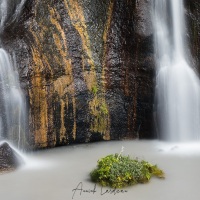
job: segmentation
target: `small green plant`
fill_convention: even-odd
[[[98,87],[95,85],[93,86],[92,87],[92,92],[95,96],[96,95],[98,91]]]
[[[140,161],[137,159],[132,159],[128,156],[122,156],[123,148],[120,154],[110,155],[107,156],[98,160],[98,164],[96,169],[93,170],[90,174],[92,181],[98,183],[103,186],[108,186],[114,188],[120,188],[141,183],[147,183],[153,175],[160,178],[164,178],[164,172],[161,170],[155,165],[153,165],[144,160]]]
[[[106,103],[103,102],[101,106],[100,107],[101,114],[102,113],[105,115],[109,114],[108,113],[108,111]]]

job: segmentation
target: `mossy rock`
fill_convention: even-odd
[[[96,169],[93,170],[90,174],[91,178],[93,182],[98,183],[103,186],[108,186],[114,188],[120,188],[141,183],[145,183],[149,182],[150,178],[153,176],[155,176],[159,178],[164,178],[164,172],[155,165],[153,165],[150,163],[144,160],[140,161],[137,159],[132,159],[128,156],[121,156],[120,154],[117,154],[113,155],[109,155],[105,157],[98,160],[98,164]]]

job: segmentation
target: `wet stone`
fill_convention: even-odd
[[[3,142],[5,143],[0,144],[0,173],[5,172],[12,171],[16,169],[22,165],[24,164],[24,162],[21,156],[13,149],[10,146],[7,142]]]

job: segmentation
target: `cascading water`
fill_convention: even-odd
[[[12,57],[2,48],[0,48],[0,141],[5,139],[18,146],[19,149],[25,146],[26,117],[26,111],[25,100],[22,92],[20,87],[18,73],[16,68],[16,64],[14,56]],[[25,1],[23,0],[16,0],[15,2],[11,0],[0,0],[0,33],[2,34],[5,27],[7,23],[11,21],[16,20],[20,13],[22,8]]]
[[[185,28],[184,9],[183,0],[154,0],[154,13],[155,41],[156,59],[157,65],[156,100],[155,104],[156,104],[157,117],[159,138],[164,140],[175,141],[190,141],[198,139],[200,134],[200,94],[199,79],[187,62],[186,50],[187,46],[184,37]]]

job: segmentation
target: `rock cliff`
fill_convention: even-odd
[[[27,0],[20,18],[16,21],[7,25],[3,37],[4,46],[11,54],[15,54],[20,76],[21,85],[25,93],[29,112],[29,131],[27,131],[27,145],[33,148],[44,148],[83,142],[90,142],[104,140],[146,138],[154,138],[153,117],[154,85],[154,75],[155,71],[151,14],[152,1],[145,0]]]

